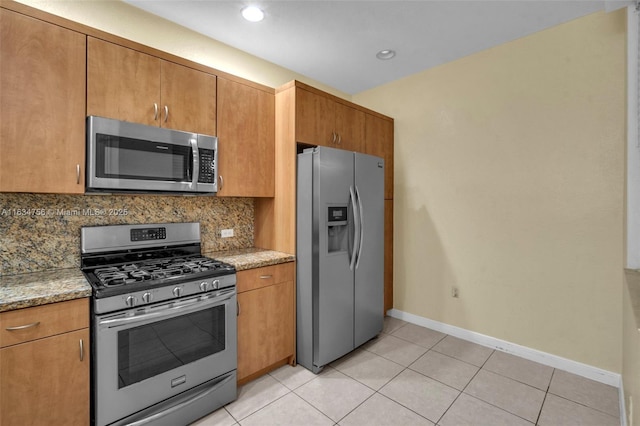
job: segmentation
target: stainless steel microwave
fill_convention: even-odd
[[[189,193],[207,194],[214,195],[217,191],[217,166],[218,154],[216,137],[132,123],[89,115],[87,119],[87,141],[86,192]]]

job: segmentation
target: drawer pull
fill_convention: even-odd
[[[5,329],[8,331],[14,331],[26,329],[38,326],[40,323],[39,321],[37,322],[25,325],[20,326],[8,327]]]
[[[262,275],[261,274],[260,279],[267,279],[272,278],[272,275]]]
[[[81,339],[79,340],[80,356],[80,361],[82,362],[84,359],[84,348],[83,339]]]

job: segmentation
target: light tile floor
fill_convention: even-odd
[[[285,366],[241,387],[236,401],[196,422],[192,426],[338,425],[343,426],[408,425],[412,426],[429,425],[450,426],[473,425],[479,426],[518,425],[599,426],[620,425],[618,392],[616,388],[575,375],[392,318],[387,316],[383,333],[357,350],[326,367],[320,374],[315,375],[302,367]]]

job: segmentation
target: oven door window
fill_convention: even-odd
[[[100,134],[96,134],[96,177],[108,178],[167,181],[184,182],[193,180],[191,166],[193,162],[191,147],[136,139]]]
[[[225,332],[225,306],[221,305],[209,309],[164,320],[118,332],[118,389],[122,388],[225,350],[226,337]]]

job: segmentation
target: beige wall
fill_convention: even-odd
[[[267,86],[276,88],[293,79],[299,80],[349,100],[349,95],[292,71],[256,57],[156,16],[118,0],[16,0],[22,3],[45,11],[107,32],[193,61]]]
[[[609,14],[598,13],[353,96],[354,101],[396,118],[395,171],[395,225],[394,302],[397,309],[616,372],[621,372],[622,322],[624,146],[625,138],[625,10]],[[450,297],[452,285],[459,288],[460,299]]]

